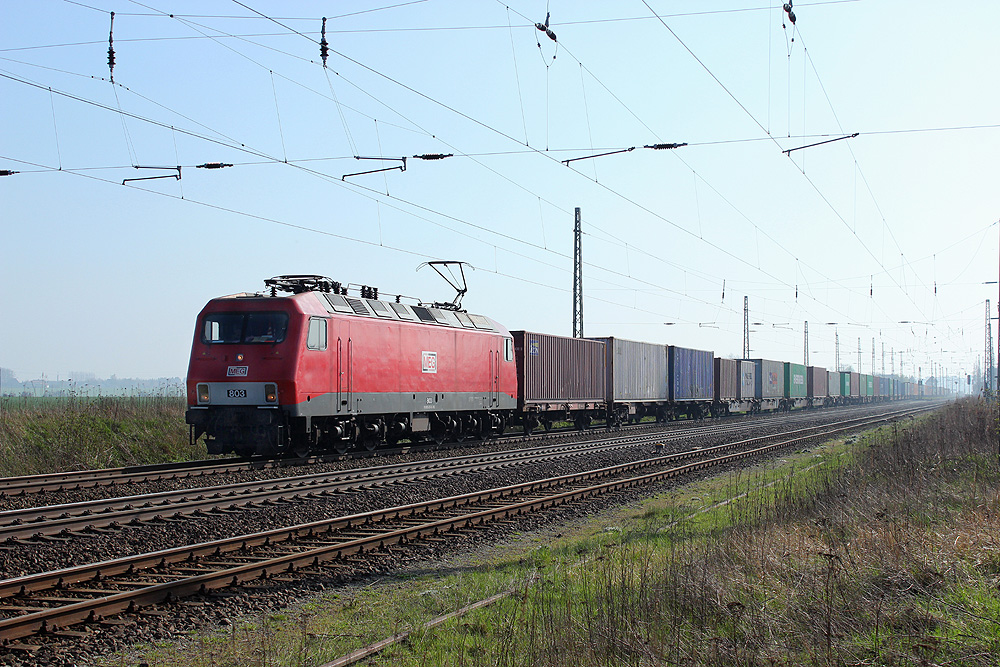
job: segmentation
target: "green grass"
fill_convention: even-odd
[[[203,447],[188,445],[188,429],[184,421],[185,399],[161,396],[141,397],[108,397],[23,398],[0,398],[0,477],[79,469],[111,467],[205,458]]]

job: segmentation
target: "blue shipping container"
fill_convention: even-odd
[[[712,401],[714,396],[714,352],[697,350],[673,346],[669,346],[668,351],[670,382],[670,401]]]

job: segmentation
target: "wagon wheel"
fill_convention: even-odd
[[[338,440],[333,443],[332,449],[335,453],[339,455],[346,454],[350,448],[351,444],[348,440]]]
[[[441,445],[445,443],[448,438],[448,432],[447,425],[443,423],[435,421],[431,426],[430,438],[438,445]]]

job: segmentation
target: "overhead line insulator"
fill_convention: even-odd
[[[413,159],[432,160],[438,160],[453,157],[453,154],[443,154],[426,153],[419,155],[414,155]]]
[[[218,169],[230,167],[234,165],[229,163],[215,162],[207,162],[207,163],[196,165],[196,168],[211,169]]]
[[[535,26],[538,30],[545,33],[553,42],[557,42],[556,34],[549,28],[550,14],[551,13],[547,13],[546,19],[544,24],[540,23],[536,23]]]
[[[792,8],[793,4],[791,0],[783,5],[783,9],[787,14],[790,22],[794,25],[796,22],[796,16]]]
[[[659,150],[675,149],[681,147],[689,145],[685,142],[686,143],[661,143],[649,145],[645,145],[644,148]]]
[[[320,54],[324,68],[327,68],[327,61],[329,50],[328,42],[326,38],[326,26],[327,18],[323,16],[322,21],[321,37],[320,46]]]
[[[113,71],[115,64],[115,53],[113,47],[113,23],[115,14],[112,10],[110,14],[109,44],[108,55],[108,62],[110,77],[110,82],[114,84]]]
[[[20,172],[12,170],[0,170],[0,176],[9,176],[20,173]]]

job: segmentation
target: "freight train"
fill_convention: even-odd
[[[441,442],[491,438],[516,425],[526,433],[570,421],[582,430],[597,419],[611,427],[652,417],[658,421],[891,400],[921,395],[922,386],[900,380],[763,359],[740,360],[714,357],[714,352],[614,338],[569,338],[527,331],[510,331],[489,317],[469,313],[452,304],[412,305],[379,298],[377,290],[362,287],[360,296],[351,296],[343,285],[322,276],[279,276],[265,281],[265,292],[236,294],[211,300],[198,315],[187,376],[188,422],[192,443],[204,435],[209,454],[272,455],[287,452],[370,450],[405,439]]]

